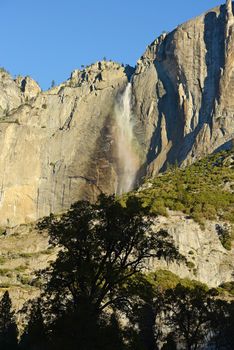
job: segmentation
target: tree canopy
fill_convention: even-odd
[[[101,196],[98,203],[94,204],[82,201],[73,205],[69,211],[61,216],[51,215],[39,224],[40,230],[47,229],[50,236],[50,244],[55,245],[60,248],[56,261],[47,269],[40,274],[45,284],[45,290],[44,297],[46,301],[47,318],[49,322],[53,322],[53,318],[66,318],[67,310],[77,319],[86,318],[89,314],[89,325],[100,321],[106,310],[117,309],[122,305],[129,303],[129,298],[123,291],[123,287],[131,277],[140,271],[147,268],[147,260],[153,258],[164,258],[168,260],[182,259],[171,238],[167,232],[163,230],[155,233],[152,228],[153,220],[146,216],[137,200],[129,199],[124,207],[112,197]],[[82,337],[85,332],[82,324]]]

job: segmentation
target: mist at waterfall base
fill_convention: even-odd
[[[132,86],[129,82],[124,91],[117,101],[115,107],[116,128],[115,131],[116,148],[117,164],[117,168],[118,182],[116,188],[116,194],[122,194],[129,191],[133,189],[136,180],[136,176],[139,168],[139,158],[137,148],[137,141],[134,135],[134,126],[131,103],[132,97]]]

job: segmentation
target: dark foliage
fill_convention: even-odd
[[[152,221],[146,217],[137,200],[130,199],[124,207],[112,197],[100,196],[98,204],[91,204],[87,202],[78,202],[65,214],[60,217],[51,216],[39,224],[40,229],[48,229],[50,236],[50,243],[60,248],[57,260],[46,270],[41,273],[41,277],[45,285],[44,302],[44,313],[46,317],[46,321],[52,328],[56,335],[56,339],[60,338],[59,344],[61,345],[64,339],[71,341],[70,348],[74,348],[75,344],[79,344],[80,349],[91,348],[94,343],[96,350],[102,333],[103,325],[106,331],[116,334],[120,334],[117,324],[112,322],[114,311],[128,306],[130,299],[122,290],[129,279],[145,267],[146,260],[152,257],[163,258],[169,260],[182,259],[167,232],[162,230],[158,234],[151,231]],[[104,349],[105,345],[101,341],[100,348]]]
[[[17,343],[18,345],[17,339],[18,333],[17,326],[15,320],[15,316],[13,311],[11,311],[12,306],[11,299],[10,299],[8,291],[6,291],[3,296],[0,302],[0,349],[3,350],[13,350],[17,349]]]
[[[43,318],[41,310],[41,303],[40,299],[39,299],[29,303],[27,312],[28,318],[27,325],[22,336],[21,337],[19,347],[20,350],[44,350],[48,349],[48,338],[46,333],[46,329]]]
[[[218,292],[214,289],[209,290],[206,287],[197,285],[192,288],[186,287],[179,284],[173,289],[169,289],[162,295],[162,309],[165,313],[165,324],[169,326],[171,330],[169,341],[184,344],[184,348],[188,350],[194,350],[199,349],[206,344],[213,344],[213,346],[217,346],[217,349],[222,348],[217,344],[221,344],[221,339],[223,339],[223,345],[226,344],[223,348],[228,349],[226,339],[224,340],[228,334],[228,341],[233,343],[231,339],[231,330],[234,326],[232,313],[233,305],[217,298]]]
[[[233,301],[228,303],[227,302],[219,301],[219,308],[223,309],[222,310],[222,313],[217,313],[217,308],[215,311],[214,317],[216,318],[217,330],[213,343],[215,344],[217,349],[221,349],[232,350],[234,349],[234,303]]]

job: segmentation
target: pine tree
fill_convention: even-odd
[[[47,339],[44,322],[41,310],[40,304],[40,300],[35,300],[31,306],[31,308],[30,315],[28,323],[22,336],[20,342],[20,349],[25,350],[23,349],[38,350],[45,350],[47,347]]]
[[[0,302],[0,349],[3,350],[13,350],[17,349],[18,344],[17,340],[18,332],[17,326],[15,320],[15,316],[13,311],[11,311],[12,306],[11,299],[10,299],[8,291],[6,291],[3,296]]]

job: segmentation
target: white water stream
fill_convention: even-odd
[[[130,191],[134,186],[138,169],[139,169],[139,159],[137,149],[137,141],[134,136],[133,129],[134,125],[133,123],[131,103],[132,95],[132,88],[131,83],[128,83],[126,89],[117,102],[115,107],[116,123],[116,144],[117,152],[118,174],[118,182],[117,186],[116,193],[119,194]]]

